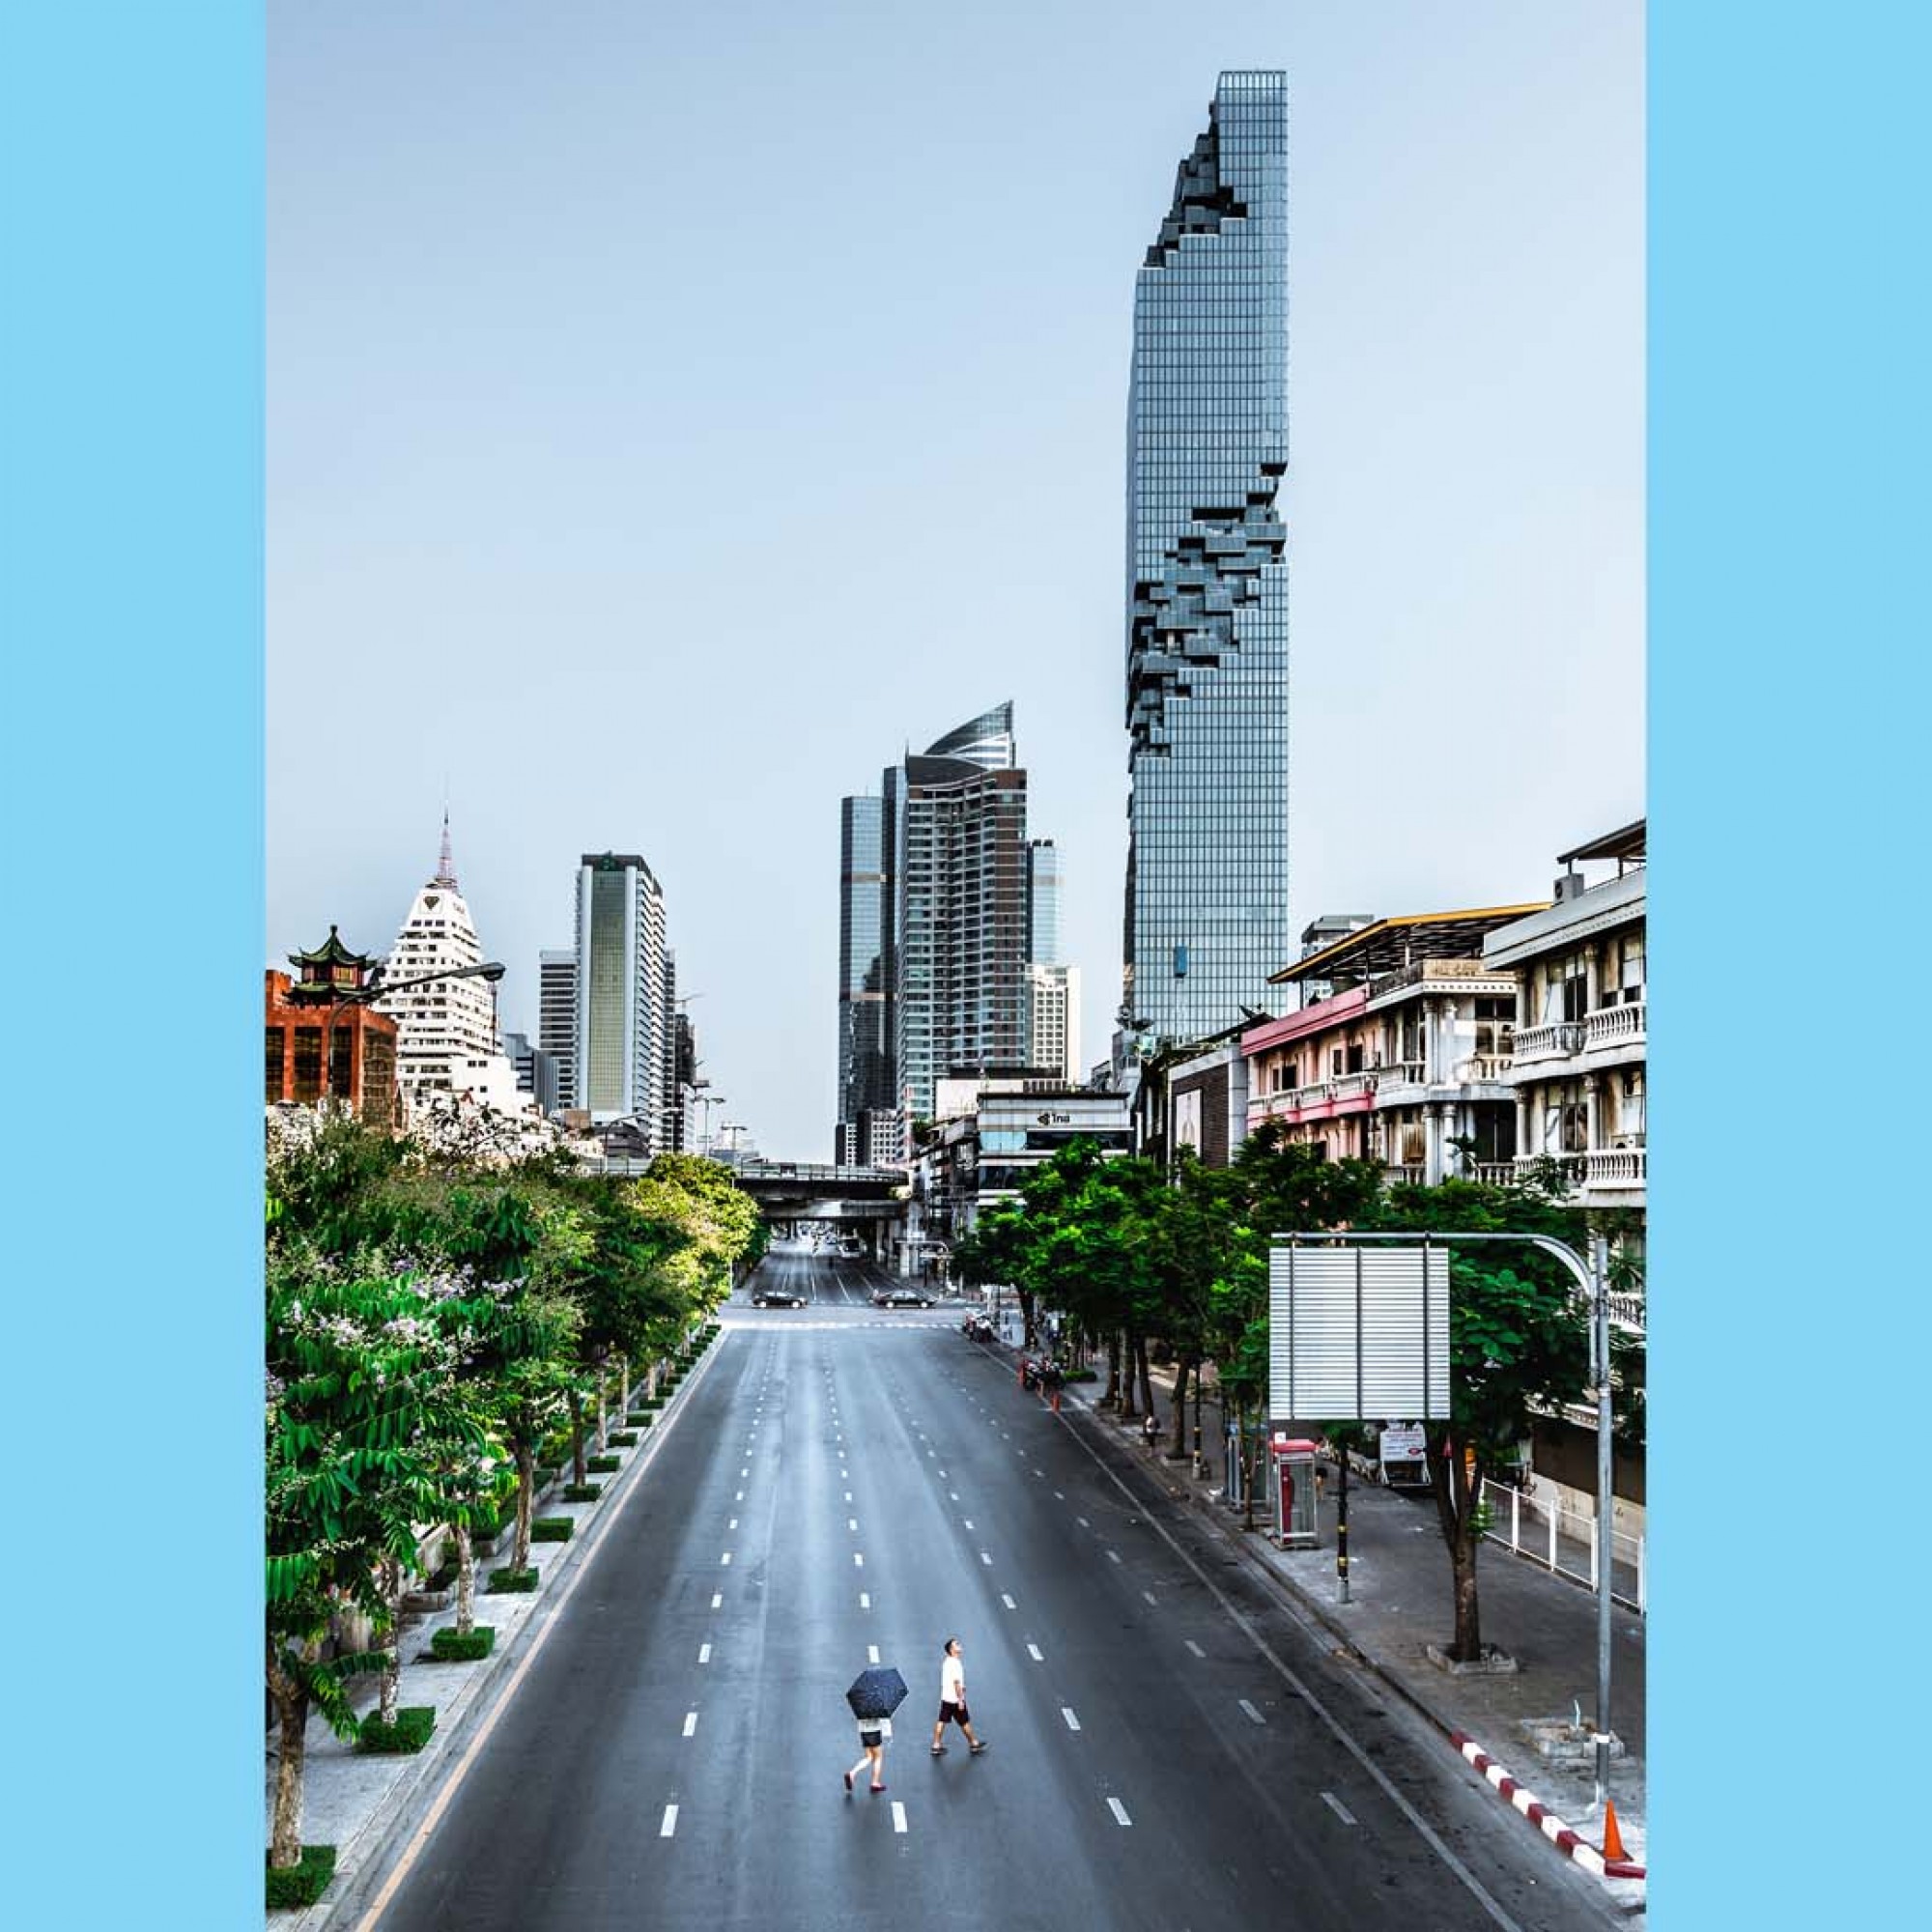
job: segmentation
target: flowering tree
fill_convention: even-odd
[[[394,1605],[378,1573],[414,1555],[413,1521],[434,1517],[439,1498],[435,1446],[483,1439],[457,1378],[448,1330],[433,1314],[433,1292],[406,1277],[366,1275],[295,1243],[271,1251],[268,1270],[266,1423],[267,1675],[281,1736],[270,1862],[284,1869],[299,1862],[304,1730],[312,1707],[342,1736],[356,1730],[345,1679],[385,1662],[384,1651],[323,1657],[332,1618],[345,1605],[362,1609],[385,1634],[394,1627]]]

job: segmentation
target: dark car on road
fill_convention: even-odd
[[[887,1308],[899,1307],[930,1308],[933,1304],[932,1298],[919,1290],[907,1288],[878,1291],[873,1297],[874,1305]]]
[[[807,1296],[786,1290],[759,1290],[753,1294],[752,1302],[754,1307],[802,1307],[807,1305]]]

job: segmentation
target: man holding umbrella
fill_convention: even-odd
[[[891,1733],[890,1717],[908,1692],[903,1678],[895,1667],[869,1667],[849,1687],[845,1697],[858,1721],[863,1756],[843,1775],[846,1793],[854,1791],[856,1776],[870,1764],[872,1773],[869,1788],[875,1794],[887,1790],[882,1776],[884,1745]]]

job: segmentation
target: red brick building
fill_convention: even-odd
[[[270,969],[265,975],[265,1101],[316,1106],[323,1095],[323,1057],[328,1055],[327,1094],[367,1121],[400,1127],[403,1113],[397,1080],[396,1021],[365,1004],[373,959],[346,948],[333,925],[324,947],[289,956],[300,978]]]

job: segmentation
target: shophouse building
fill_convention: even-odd
[[[1646,821],[1640,820],[1557,856],[1563,870],[1553,904],[1486,936],[1484,966],[1514,976],[1518,986],[1512,1061],[1506,1076],[1515,1102],[1517,1161],[1555,1163],[1579,1206],[1598,1209],[1624,1208],[1642,1216],[1646,1203]],[[1592,884],[1581,867],[1614,868]],[[1641,1226],[1625,1231],[1624,1238],[1641,1242]]]
[[[1321,980],[1337,989],[1290,1014],[1250,1027],[1240,1037],[1248,1066],[1247,1129],[1278,1121],[1290,1141],[1312,1145],[1330,1157],[1379,1160],[1393,1181],[1432,1185],[1450,1178],[1506,1180],[1514,1175],[1517,1105],[1508,1077],[1516,1018],[1516,981],[1511,971],[1487,964],[1481,951],[1487,934],[1543,909],[1541,903],[1380,919],[1307,955],[1273,977],[1280,984]]]

